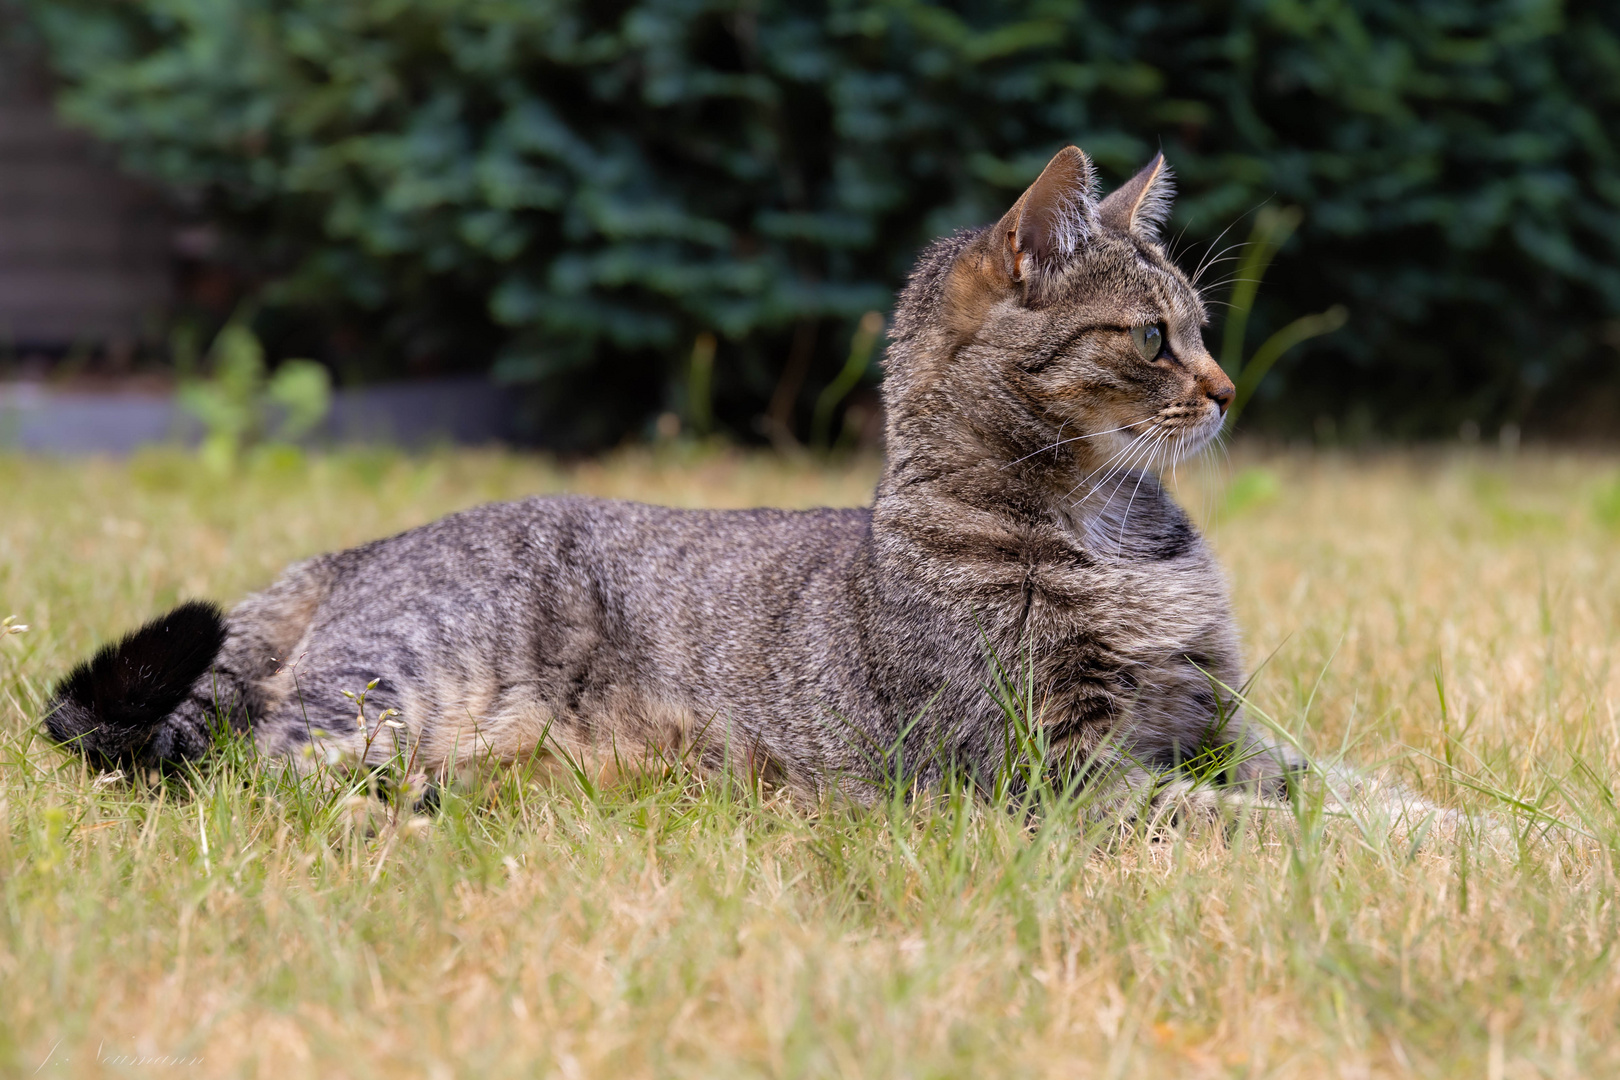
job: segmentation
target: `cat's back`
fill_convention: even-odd
[[[609,593],[641,589],[730,604],[766,604],[800,594],[810,582],[843,577],[871,523],[871,510],[822,508],[798,511],[767,508],[733,510],[683,509],[624,501],[572,496],[529,500],[523,505],[546,523],[533,539],[556,538],[556,564],[597,578]]]
[[[699,599],[701,608],[768,605],[774,597],[801,593],[810,583],[842,576],[871,525],[870,509],[748,510],[683,509],[578,495],[556,495],[476,506],[408,531],[322,558],[334,573],[336,590],[395,596],[419,605],[476,607],[532,590],[588,590],[603,604]]]
[[[807,710],[822,698],[840,702],[840,676],[827,685],[813,673],[844,671],[852,632],[847,594],[853,565],[872,518],[868,509],[688,510],[580,496],[553,496],[475,507],[391,538],[331,556],[334,583],[318,618],[330,639],[386,638],[395,653],[407,642],[420,664],[494,673],[484,681],[496,686],[537,680],[547,701],[565,702],[568,714],[623,711],[623,697],[734,709],[739,715],[777,715],[784,701]]]

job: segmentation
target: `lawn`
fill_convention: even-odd
[[[293,787],[240,755],[189,783],[149,791],[102,783],[34,735],[48,685],[91,648],[186,596],[233,599],[267,583],[287,560],[398,530],[476,502],[565,489],[695,506],[858,504],[868,496],[875,462],[828,467],[725,452],[627,452],[576,466],[496,452],[265,458],[226,478],[166,450],[115,464],[0,458],[0,613],[29,628],[0,638],[0,1071],[13,1075],[436,1077],[534,1076],[1562,1077],[1620,1075],[1619,815],[1620,459],[1571,453],[1286,454],[1240,447],[1229,463],[1181,471],[1179,489],[1227,565],[1253,665],[1253,702],[1322,758],[1388,768],[1436,802],[1466,811],[1462,828],[1382,830],[1375,821],[1286,809],[1184,834],[1100,834],[1049,814],[1034,820],[960,798],[808,813],[771,794],[676,776],[601,790],[554,772],[504,771],[449,790],[434,817],[393,811],[332,781]]]

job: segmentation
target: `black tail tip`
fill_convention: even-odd
[[[73,669],[56,687],[43,724],[50,739],[104,765],[146,763],[147,751],[168,716],[186,701],[198,679],[211,668],[226,639],[226,620],[218,605],[205,601],[188,601],[103,649]],[[199,740],[164,739],[160,759],[193,757],[201,748],[188,745]]]

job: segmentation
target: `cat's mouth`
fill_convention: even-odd
[[[1163,409],[1155,416],[1153,426],[1141,434],[1140,438],[1158,437],[1179,458],[1195,453],[1213,439],[1220,432],[1224,419],[1224,412],[1200,402],[1199,404],[1174,404]]]

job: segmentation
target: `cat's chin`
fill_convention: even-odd
[[[1201,451],[1213,441],[1222,429],[1224,422],[1224,414],[1216,414],[1212,420],[1207,420],[1182,428],[1175,437],[1175,448],[1179,457],[1185,458]]]

